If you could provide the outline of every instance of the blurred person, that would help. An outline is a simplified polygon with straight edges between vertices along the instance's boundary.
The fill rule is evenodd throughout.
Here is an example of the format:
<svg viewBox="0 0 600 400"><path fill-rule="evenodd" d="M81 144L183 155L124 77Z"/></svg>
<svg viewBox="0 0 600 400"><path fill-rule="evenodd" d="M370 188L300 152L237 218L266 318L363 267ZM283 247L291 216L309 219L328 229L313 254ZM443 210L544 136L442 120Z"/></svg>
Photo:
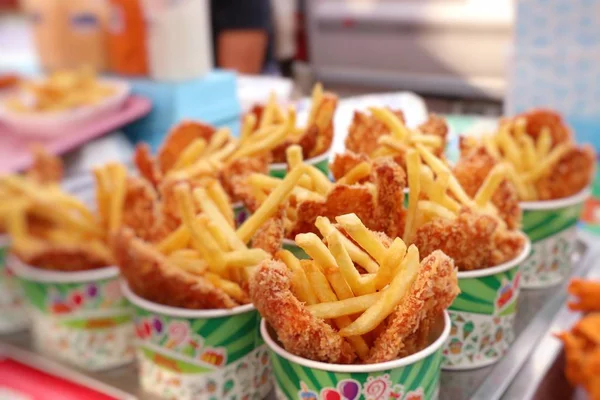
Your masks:
<svg viewBox="0 0 600 400"><path fill-rule="evenodd" d="M271 0L271 4L273 12L274 28L274 48L275 57L279 64L280 69L283 76L288 77L292 77L292 68L293 62L296 52L296 13L298 4L298 0Z"/></svg>
<svg viewBox="0 0 600 400"><path fill-rule="evenodd" d="M271 60L271 49L272 17L270 0L211 0L211 7L215 65L220 68L232 69L245 74L258 74L262 72Z"/></svg>

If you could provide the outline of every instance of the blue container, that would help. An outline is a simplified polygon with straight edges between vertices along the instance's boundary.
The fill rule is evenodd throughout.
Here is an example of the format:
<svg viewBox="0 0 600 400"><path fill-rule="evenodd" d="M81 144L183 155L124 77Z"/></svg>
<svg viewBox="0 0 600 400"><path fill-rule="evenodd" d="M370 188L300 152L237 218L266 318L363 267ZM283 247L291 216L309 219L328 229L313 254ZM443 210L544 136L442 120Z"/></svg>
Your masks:
<svg viewBox="0 0 600 400"><path fill-rule="evenodd" d="M148 116L128 126L124 130L129 139L135 143L141 141L148 142L154 151L160 146L165 136L174 125L184 120L197 120L218 127L228 126L236 136L239 131L241 110L236 91L236 74L231 72L216 70L201 78L192 80L176 82L158 82L145 79L131 79L132 93L150 98L153 104L153 110Z"/></svg>

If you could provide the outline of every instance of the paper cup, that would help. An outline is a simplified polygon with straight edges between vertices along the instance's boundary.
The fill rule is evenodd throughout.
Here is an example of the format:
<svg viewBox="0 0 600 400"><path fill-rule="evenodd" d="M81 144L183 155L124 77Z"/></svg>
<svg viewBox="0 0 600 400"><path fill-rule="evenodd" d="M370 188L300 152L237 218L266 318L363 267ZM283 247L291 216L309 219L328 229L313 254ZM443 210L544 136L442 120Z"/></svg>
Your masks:
<svg viewBox="0 0 600 400"><path fill-rule="evenodd" d="M523 230L532 243L531 253L522 265L522 287L527 289L551 287L560 283L569 276L572 268L572 262L571 258L577 239L576 226L581 214L585 200L589 197L590 189L586 189L575 195L564 199L548 201L523 202L519 203L523 211Z"/></svg>
<svg viewBox="0 0 600 400"><path fill-rule="evenodd" d="M10 241L8 235L0 235L0 334L4 334L16 332L24 329L28 326L28 321L25 309L23 293L14 276L12 271L8 266L7 260Z"/></svg>
<svg viewBox="0 0 600 400"><path fill-rule="evenodd" d="M442 365L444 369L455 370L470 369L483 367L494 363L505 354L514 339L514 321L517 310L517 303L520 290L521 273L520 266L529 254L531 246L528 240L523 250L516 258L506 263L490 268L472 271L458 272L458 282L461 292L456 298L449 309L451 324L450 334L443 351L444 357Z"/></svg>
<svg viewBox="0 0 600 400"><path fill-rule="evenodd" d="M437 399L439 391L440 367L442 359L442 348L449 334L450 324L448 315L445 311L443 319L439 320L437 336L428 347L412 355L389 362L367 365L351 365L329 364L310 360L290 354L274 339L275 335L268 327L264 319L261 323L261 335L269 347L274 376L276 381L276 397L280 400L315 400L322 399L326 400L417 399Z"/></svg>
<svg viewBox="0 0 600 400"><path fill-rule="evenodd" d="M259 314L252 305L244 305L231 310L191 310L160 305L143 299L132 292L126 282L122 282L123 291L134 307L137 342L136 347L139 369L140 383L144 391L169 399L263 399L272 389L271 370L267 349L259 334Z"/></svg>
<svg viewBox="0 0 600 400"><path fill-rule="evenodd" d="M249 212L245 207L242 202L236 202L232 205L234 213L234 218L235 222L238 227L248 218L250 214Z"/></svg>
<svg viewBox="0 0 600 400"><path fill-rule="evenodd" d="M329 162L330 150L318 156L311 158L305 160L305 163L313 166L322 171L325 175L329 177ZM287 175L288 163L271 163L269 167L269 171L271 176L284 179L283 178Z"/></svg>
<svg viewBox="0 0 600 400"><path fill-rule="evenodd" d="M119 269L113 266L100 269L77 272L62 272L45 270L26 265L14 257L10 257L10 264L24 292L29 314L34 345L37 350L47 355L87 370L103 370L129 363L134 360L133 340L133 328L131 310L120 289L119 280Z"/></svg>

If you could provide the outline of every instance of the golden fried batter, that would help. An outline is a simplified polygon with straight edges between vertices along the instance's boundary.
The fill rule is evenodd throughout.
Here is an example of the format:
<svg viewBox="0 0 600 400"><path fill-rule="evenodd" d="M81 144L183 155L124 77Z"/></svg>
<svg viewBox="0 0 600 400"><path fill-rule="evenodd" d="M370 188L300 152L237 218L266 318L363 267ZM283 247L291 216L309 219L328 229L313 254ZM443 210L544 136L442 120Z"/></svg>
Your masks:
<svg viewBox="0 0 600 400"><path fill-rule="evenodd" d="M40 145L35 145L32 147L33 157L33 162L32 166L27 173L27 177L35 181L40 184L54 183L58 183L62 180L64 173L64 168L61 159L49 153Z"/></svg>

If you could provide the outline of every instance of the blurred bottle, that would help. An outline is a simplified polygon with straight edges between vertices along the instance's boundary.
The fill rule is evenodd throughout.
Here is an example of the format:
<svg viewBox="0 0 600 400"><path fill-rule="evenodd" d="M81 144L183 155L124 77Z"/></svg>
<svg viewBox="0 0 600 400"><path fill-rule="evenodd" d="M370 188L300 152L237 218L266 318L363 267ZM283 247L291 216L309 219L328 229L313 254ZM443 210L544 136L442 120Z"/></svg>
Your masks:
<svg viewBox="0 0 600 400"><path fill-rule="evenodd" d="M148 66L146 44L146 29L145 22L143 17L141 5L139 0L109 0L108 41L109 67L112 72L127 75L148 75Z"/></svg>
<svg viewBox="0 0 600 400"><path fill-rule="evenodd" d="M31 24L39 62L42 68L52 70L66 67L68 63L68 55L69 47L68 43L69 31L66 2L61 0L22 0L22 6L28 15Z"/></svg>
<svg viewBox="0 0 600 400"><path fill-rule="evenodd" d="M101 71L105 69L107 64L107 33L108 5L106 1L102 0L63 0L67 10L70 34L68 40L68 66L74 68L85 65L93 68L97 71Z"/></svg>
<svg viewBox="0 0 600 400"><path fill-rule="evenodd" d="M210 25L210 10L208 0L142 0L147 23L147 38L149 69L152 78L162 80L182 80L200 77L212 69L212 45Z"/></svg>

